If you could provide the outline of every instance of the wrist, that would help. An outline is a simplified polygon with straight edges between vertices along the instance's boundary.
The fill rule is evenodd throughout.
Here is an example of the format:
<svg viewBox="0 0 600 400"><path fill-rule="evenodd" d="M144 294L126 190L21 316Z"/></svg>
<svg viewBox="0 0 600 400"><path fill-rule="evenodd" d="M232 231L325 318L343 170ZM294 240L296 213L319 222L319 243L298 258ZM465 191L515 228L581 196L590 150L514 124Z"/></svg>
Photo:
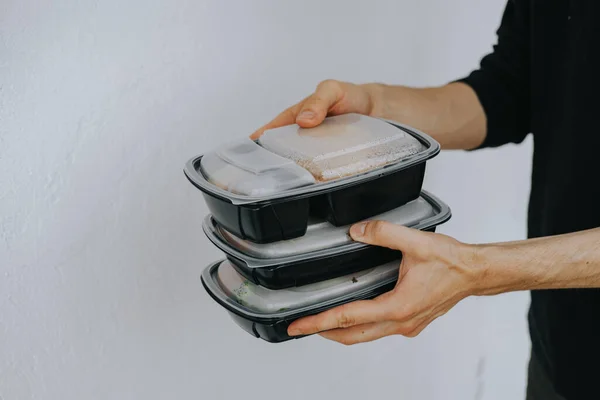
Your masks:
<svg viewBox="0 0 600 400"><path fill-rule="evenodd" d="M497 251L490 246L463 243L459 243L455 251L456 256L451 264L453 269L462 275L462 285L461 292L464 297L471 296L478 296L498 294L507 291L510 286L508 283L507 275L497 271L496 266L498 257L494 253Z"/></svg>
<svg viewBox="0 0 600 400"><path fill-rule="evenodd" d="M444 125L435 121L444 120L444 114L449 107L449 102L452 98L447 86L418 88L400 85L391 85L376 83L360 85L368 95L370 107L368 115L378 118L383 118L408 124L435 137L443 133Z"/></svg>
<svg viewBox="0 0 600 400"><path fill-rule="evenodd" d="M385 85L377 83L368 83L359 85L366 94L368 99L368 104L367 115L372 117L379 118L386 118L384 109L385 105L384 96Z"/></svg>
<svg viewBox="0 0 600 400"><path fill-rule="evenodd" d="M477 296L486 290L485 285L489 274L489 270L483 260L483 256L479 246L456 241L453 260L450 264L452 270L459 273L461 277L461 292L464 297L473 295Z"/></svg>
<svg viewBox="0 0 600 400"><path fill-rule="evenodd" d="M473 287L473 294L481 296L493 295L520 290L526 290L530 285L530 280L536 277L519 267L517 261L521 258L519 249L506 242L505 244L470 245L471 251L470 267L476 271L476 278Z"/></svg>
<svg viewBox="0 0 600 400"><path fill-rule="evenodd" d="M368 115L378 118L382 118L405 123L430 135L439 142L443 149L474 149L483 143L486 133L486 123L485 114L474 91L467 85L460 83L452 83L440 86L416 88L407 86L370 83L359 86L366 92L368 99Z"/></svg>

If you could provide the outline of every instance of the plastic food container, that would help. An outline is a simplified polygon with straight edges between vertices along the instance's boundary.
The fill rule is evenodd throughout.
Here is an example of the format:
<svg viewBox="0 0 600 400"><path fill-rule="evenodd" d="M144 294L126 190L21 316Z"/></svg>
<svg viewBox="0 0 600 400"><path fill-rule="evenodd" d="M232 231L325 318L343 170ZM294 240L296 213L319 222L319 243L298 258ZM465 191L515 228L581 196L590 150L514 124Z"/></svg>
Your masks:
<svg viewBox="0 0 600 400"><path fill-rule="evenodd" d="M209 240L226 254L227 258L240 274L253 283L272 289L280 289L301 286L370 268L394 260L399 261L402 255L399 251L353 241L348 234L349 226L336 227L325 220L312 219L304 236L275 243L259 244L239 238L220 226L212 216L208 215L204 220L203 229ZM451 219L451 209L438 198L423 190L419 198L395 209L372 218L427 231L435 231L437 226Z"/></svg>
<svg viewBox="0 0 600 400"><path fill-rule="evenodd" d="M258 142L243 140L222 147L213 152L195 157L187 162L184 172L189 181L200 190L214 219L228 231L243 239L258 243L268 243L300 237L305 234L310 216L325 219L335 226L344 226L393 209L416 199L420 193L425 172L425 162L438 154L440 150L439 144L429 136L414 129L397 123L354 114L327 118L322 126L305 130L296 125L265 132Z"/></svg>
<svg viewBox="0 0 600 400"><path fill-rule="evenodd" d="M205 289L214 300L228 311L235 322L246 331L256 337L271 342L282 342L292 339L287 333L288 326L296 319L321 312L339 305L362 299L371 299L392 289L397 281L399 269L399 262L392 262L361 272L301 287L281 290L272 290L253 284L238 273L227 260L213 263L204 270L201 280Z"/></svg>

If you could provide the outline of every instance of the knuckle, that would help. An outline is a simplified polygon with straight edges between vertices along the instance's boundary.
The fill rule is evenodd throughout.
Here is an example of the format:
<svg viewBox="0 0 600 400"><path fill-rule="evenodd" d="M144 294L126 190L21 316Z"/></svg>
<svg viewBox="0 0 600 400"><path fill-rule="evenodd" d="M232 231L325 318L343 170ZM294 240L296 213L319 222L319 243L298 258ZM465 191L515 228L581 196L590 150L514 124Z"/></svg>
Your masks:
<svg viewBox="0 0 600 400"><path fill-rule="evenodd" d="M411 331L405 334L404 336L408 338L413 338L417 337L420 332L421 331L417 329L412 331Z"/></svg>
<svg viewBox="0 0 600 400"><path fill-rule="evenodd" d="M417 324L415 328L408 333L408 337L413 338L417 336L424 330L427 325L426 323L420 323L422 324Z"/></svg>
<svg viewBox="0 0 600 400"><path fill-rule="evenodd" d="M338 80L332 79L328 79L321 81L317 86L317 90L326 90L331 89L336 90L340 87L340 83Z"/></svg>
<svg viewBox="0 0 600 400"><path fill-rule="evenodd" d="M304 103L302 107L302 111L304 110L308 110L312 111L316 113L321 113L321 114L326 112L328 106L325 100L319 93L314 93L316 94L311 95L309 99Z"/></svg>
<svg viewBox="0 0 600 400"><path fill-rule="evenodd" d="M400 335L405 336L408 332L407 328L405 326L401 326L397 328L396 328L394 332L396 334Z"/></svg>
<svg viewBox="0 0 600 400"><path fill-rule="evenodd" d="M417 336L418 332L419 325L413 322L410 322L403 324L397 329L397 333L403 336L411 338Z"/></svg>
<svg viewBox="0 0 600 400"><path fill-rule="evenodd" d="M281 113L281 117L288 119L292 119L296 117L297 111L295 108L296 107L290 107L283 112Z"/></svg>
<svg viewBox="0 0 600 400"><path fill-rule="evenodd" d="M307 102L306 104L312 106L320 105L324 100L322 96L318 93L314 93Z"/></svg>
<svg viewBox="0 0 600 400"><path fill-rule="evenodd" d="M355 318L349 315L343 310L341 310L337 316L337 322L338 328L346 328L355 325Z"/></svg>

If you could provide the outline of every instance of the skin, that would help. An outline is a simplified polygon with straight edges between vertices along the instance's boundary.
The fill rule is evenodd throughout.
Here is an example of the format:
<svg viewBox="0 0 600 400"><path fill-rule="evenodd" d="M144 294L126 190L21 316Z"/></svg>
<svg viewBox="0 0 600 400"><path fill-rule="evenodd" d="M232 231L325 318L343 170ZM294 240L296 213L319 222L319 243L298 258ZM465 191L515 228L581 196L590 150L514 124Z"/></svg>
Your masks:
<svg viewBox="0 0 600 400"><path fill-rule="evenodd" d="M355 113L393 120L405 123L427 133L436 139L444 149L472 149L480 145L485 138L486 120L484 112L473 90L463 83L454 83L436 88L417 89L404 86L393 86L375 83L359 85L327 79L319 84L314 93L282 112L271 121L253 133L250 138L257 139L266 130L296 123L305 129L319 125L326 116Z"/></svg>
<svg viewBox="0 0 600 400"><path fill-rule="evenodd" d="M494 295L514 291L571 288L600 288L600 228L550 237L510 242L473 245L461 242L443 234L420 231L382 221L367 221L351 226L350 235L356 241L399 250L404 254L400 266L398 283L394 289L374 299L354 302L293 322L287 330L290 336L318 334L327 339L347 345L371 341L390 335L416 336L433 321L446 313L460 301L470 296ZM356 85L351 83L329 80L320 83L314 93L281 113L270 122L253 133L252 138L257 139L265 130L295 123L304 128L318 126L326 116L347 113L358 113L402 122L428 133L440 143L443 149L474 149L484 141L486 134L486 117L475 93L466 84L454 83L440 87L419 89L379 84Z"/></svg>

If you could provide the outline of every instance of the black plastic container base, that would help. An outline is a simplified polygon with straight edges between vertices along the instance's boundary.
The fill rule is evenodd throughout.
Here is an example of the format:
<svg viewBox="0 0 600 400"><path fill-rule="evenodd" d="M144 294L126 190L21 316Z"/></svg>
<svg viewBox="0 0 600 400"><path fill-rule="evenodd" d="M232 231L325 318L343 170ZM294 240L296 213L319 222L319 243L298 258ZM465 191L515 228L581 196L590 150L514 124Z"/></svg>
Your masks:
<svg viewBox="0 0 600 400"><path fill-rule="evenodd" d="M190 182L202 190L205 201L214 219L228 231L245 240L262 244L297 238L302 236L306 233L309 215L325 219L335 226L349 225L396 208L416 199L419 197L424 179L426 165L424 161L407 168L390 173L382 172L380 177L358 184L354 184L312 196L284 198L258 204L237 205L224 198L219 197L202 188L189 178Z"/></svg>
<svg viewBox="0 0 600 400"><path fill-rule="evenodd" d="M287 334L287 330L291 322L283 321L271 323L262 323L253 321L229 311L229 315L236 324L244 330L257 338L260 338L271 343L281 343L295 338L296 337L291 337Z"/></svg>
<svg viewBox="0 0 600 400"><path fill-rule="evenodd" d="M287 331L290 324L296 320L311 315L315 315L332 308L358 300L365 300L374 298L393 289L396 285L396 281L386 284L355 297L347 301L341 301L326 307L315 308L309 312L299 314L287 319L259 318L252 317L241 313L224 303L208 289L203 279L201 279L203 285L208 293L216 302L227 310L235 323L245 331L255 337L266 341L270 343L280 343L295 339L299 339L312 335L296 336L288 336Z"/></svg>
<svg viewBox="0 0 600 400"><path fill-rule="evenodd" d="M235 205L225 200L213 196L207 193L203 193L207 205L214 219L228 231L243 239L262 244L301 237L306 233L309 214L309 199L300 199L259 206L253 206Z"/></svg>
<svg viewBox="0 0 600 400"><path fill-rule="evenodd" d="M247 279L258 285L275 290L301 286L361 271L396 260L401 261L402 255L400 251L377 246L368 246L353 251L337 254L324 258L303 260L292 264L284 264L261 268L249 268L244 261L231 255L225 255L236 270ZM436 225L423 231L436 232Z"/></svg>
<svg viewBox="0 0 600 400"><path fill-rule="evenodd" d="M356 185L310 198L310 214L325 219L335 226L349 225L371 217L394 209L418 198L421 191L424 178L426 164L422 163L411 167L360 185Z"/></svg>

